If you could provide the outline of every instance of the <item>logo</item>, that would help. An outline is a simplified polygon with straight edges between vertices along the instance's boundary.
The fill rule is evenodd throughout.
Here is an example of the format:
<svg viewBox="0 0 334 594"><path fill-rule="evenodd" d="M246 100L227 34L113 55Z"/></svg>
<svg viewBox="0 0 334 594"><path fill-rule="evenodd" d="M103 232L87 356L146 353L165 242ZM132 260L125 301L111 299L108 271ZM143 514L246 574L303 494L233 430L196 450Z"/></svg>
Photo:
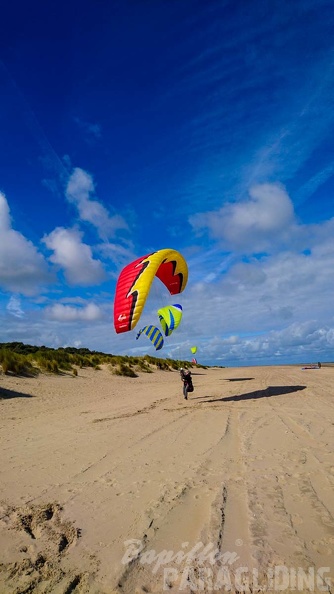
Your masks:
<svg viewBox="0 0 334 594"><path fill-rule="evenodd" d="M241 594L284 592L300 592L301 594L317 592L331 592L331 586L330 567L288 567L284 565L269 565L261 569L239 565L241 559L236 552L223 552L219 550L211 543L206 544L199 542L189 549L190 542L182 542L180 551L146 549L144 541L134 539L123 542L127 549L122 559L122 564L130 566L134 563L142 565L150 565L152 575L161 574L162 582L162 592L182 592L190 590L194 593L201 592L225 594L230 594L235 591ZM235 541L236 546L242 546L243 542L240 538Z"/></svg>

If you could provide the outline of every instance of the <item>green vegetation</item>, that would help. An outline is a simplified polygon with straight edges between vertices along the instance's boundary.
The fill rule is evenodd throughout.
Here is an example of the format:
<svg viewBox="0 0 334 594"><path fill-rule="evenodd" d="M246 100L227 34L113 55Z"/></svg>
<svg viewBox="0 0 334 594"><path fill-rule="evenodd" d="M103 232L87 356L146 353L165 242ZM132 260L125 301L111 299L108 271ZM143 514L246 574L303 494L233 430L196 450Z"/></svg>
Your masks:
<svg viewBox="0 0 334 594"><path fill-rule="evenodd" d="M3 373L7 374L10 373L17 375L26 376L32 376L37 375L38 371L31 363L28 358L24 355L18 354L8 349L0 348L0 364L2 368Z"/></svg>
<svg viewBox="0 0 334 594"><path fill-rule="evenodd" d="M20 342L12 342L10 343L0 343L0 364L3 373L7 374L35 376L40 372L57 374L64 373L69 373L74 376L78 376L78 368L81 369L90 367L96 370L100 370L102 365L108 365L113 374L130 377L138 377L137 372L153 373L156 369L166 371L177 370L181 367L188 368L206 368L198 364L193 364L188 361L158 358L148 355L141 357L124 356L108 354L83 348L69 347L54 349L43 346L37 346L27 345Z"/></svg>
<svg viewBox="0 0 334 594"><path fill-rule="evenodd" d="M125 363L120 363L117 367L113 368L112 366L111 370L114 375L117 375L129 377L138 377L138 376L131 366Z"/></svg>

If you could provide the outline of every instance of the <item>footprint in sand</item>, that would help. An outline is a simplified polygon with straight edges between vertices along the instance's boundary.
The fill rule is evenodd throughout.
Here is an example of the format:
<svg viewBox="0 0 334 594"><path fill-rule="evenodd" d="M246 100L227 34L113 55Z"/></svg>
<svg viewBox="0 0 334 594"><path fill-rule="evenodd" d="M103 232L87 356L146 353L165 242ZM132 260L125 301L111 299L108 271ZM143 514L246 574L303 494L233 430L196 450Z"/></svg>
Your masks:
<svg viewBox="0 0 334 594"><path fill-rule="evenodd" d="M72 592L79 584L83 586L86 578L78 572L62 566L62 561L68 550L77 540L80 536L80 530L74 527L72 523L62 518L62 507L55 502L42 505L26 505L22 507L7 506L5 513L6 520L5 524L8 531L8 540L11 532L21 533L23 542L17 550L19 556L15 561L1 564L0 571L6 582L17 591L24 592L35 592L37 587L42 589L37 591L57 592L57 587L61 587L61 592Z"/></svg>
<svg viewBox="0 0 334 594"><path fill-rule="evenodd" d="M315 541L311 541L311 545L314 550L321 555L325 556L329 556L332 555L333 550L326 544L328 543L324 543L317 541L313 540Z"/></svg>
<svg viewBox="0 0 334 594"><path fill-rule="evenodd" d="M300 515L296 514L292 514L291 517L291 521L294 526L300 525L303 524L304 520L303 519Z"/></svg>

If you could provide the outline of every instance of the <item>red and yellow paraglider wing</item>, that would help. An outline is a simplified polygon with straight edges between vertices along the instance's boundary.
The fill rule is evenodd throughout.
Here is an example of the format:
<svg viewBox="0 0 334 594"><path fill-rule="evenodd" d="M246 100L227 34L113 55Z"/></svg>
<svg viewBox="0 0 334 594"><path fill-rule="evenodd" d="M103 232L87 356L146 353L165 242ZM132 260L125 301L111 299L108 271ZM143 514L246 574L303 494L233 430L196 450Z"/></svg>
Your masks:
<svg viewBox="0 0 334 594"><path fill-rule="evenodd" d="M136 325L139 319L145 303L155 275L163 282L171 294L176 294L182 292L187 283L188 277L188 268L186 262L182 256L178 251L170 249L163 249L139 258L125 267L120 274L116 287L116 291L114 305L114 324L116 333L126 332L132 330Z"/></svg>

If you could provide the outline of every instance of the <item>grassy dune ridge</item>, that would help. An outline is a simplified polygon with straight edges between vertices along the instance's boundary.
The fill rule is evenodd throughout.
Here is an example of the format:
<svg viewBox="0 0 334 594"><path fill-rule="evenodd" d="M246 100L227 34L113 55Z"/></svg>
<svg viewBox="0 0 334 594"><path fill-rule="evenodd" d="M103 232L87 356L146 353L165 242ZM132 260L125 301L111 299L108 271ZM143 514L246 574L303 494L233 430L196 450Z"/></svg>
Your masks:
<svg viewBox="0 0 334 594"><path fill-rule="evenodd" d="M82 348L68 347L55 349L43 346L36 346L16 342L0 343L0 364L3 373L31 377L43 373L71 373L76 376L79 369L90 367L98 371L101 365L109 365L110 370L113 374L131 377L137 377L136 371L151 373L156 369L165 370L175 370L182 366L186 368L193 367L203 368L203 366L182 360L167 359L154 357L147 355L141 357L114 355Z"/></svg>

